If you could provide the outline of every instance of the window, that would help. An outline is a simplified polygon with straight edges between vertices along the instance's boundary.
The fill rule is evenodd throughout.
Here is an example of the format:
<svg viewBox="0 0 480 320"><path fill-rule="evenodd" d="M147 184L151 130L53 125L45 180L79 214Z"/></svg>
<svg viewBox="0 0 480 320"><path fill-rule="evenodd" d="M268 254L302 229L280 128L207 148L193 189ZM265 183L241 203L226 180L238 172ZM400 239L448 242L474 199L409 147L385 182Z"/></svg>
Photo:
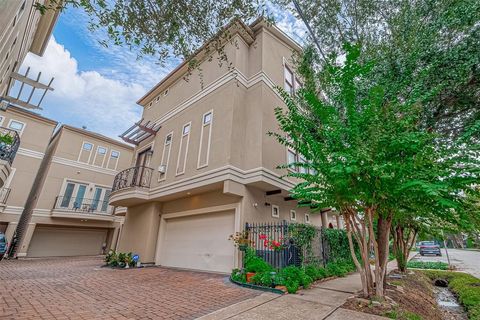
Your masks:
<svg viewBox="0 0 480 320"><path fill-rule="evenodd" d="M305 214L305 223L310 223L310 219L309 214Z"/></svg>
<svg viewBox="0 0 480 320"><path fill-rule="evenodd" d="M172 139L172 134L168 134L165 139L165 145L169 145L171 143Z"/></svg>
<svg viewBox="0 0 480 320"><path fill-rule="evenodd" d="M190 124L188 124L184 126L182 132L183 135L187 135L190 131Z"/></svg>
<svg viewBox="0 0 480 320"><path fill-rule="evenodd" d="M309 169L304 167L300 167L298 168L300 173L307 174L309 170L307 170ZM299 158L299 162L302 163L307 163L306 159L302 156L300 154Z"/></svg>
<svg viewBox="0 0 480 320"><path fill-rule="evenodd" d="M97 152L99 153L97 154L104 155L106 154L106 148L102 147L98 147Z"/></svg>
<svg viewBox="0 0 480 320"><path fill-rule="evenodd" d="M285 81L284 88L288 93L292 94L301 87L301 84L295 76L292 70L286 65L284 67L284 75Z"/></svg>
<svg viewBox="0 0 480 320"><path fill-rule="evenodd" d="M93 146L91 143L85 142L83 144L83 150L87 151L91 151Z"/></svg>
<svg viewBox="0 0 480 320"><path fill-rule="evenodd" d="M289 147L287 151L287 155L288 159L287 160L288 164L292 164L296 162L297 162L297 153L291 149ZM290 169L295 170L297 170L293 167Z"/></svg>
<svg viewBox="0 0 480 320"><path fill-rule="evenodd" d="M22 132L23 129L25 125L24 123L15 120L11 120L9 126L9 128L14 130L18 132Z"/></svg>
<svg viewBox="0 0 480 320"><path fill-rule="evenodd" d="M117 151L111 151L111 158L113 158L118 159L119 157L119 152Z"/></svg>
<svg viewBox="0 0 480 320"><path fill-rule="evenodd" d="M212 114L213 113L210 112L206 113L203 117L203 124L206 125L210 123L212 118Z"/></svg>
<svg viewBox="0 0 480 320"><path fill-rule="evenodd" d="M294 210L290 210L290 220L295 221L296 219L296 211Z"/></svg>
<svg viewBox="0 0 480 320"><path fill-rule="evenodd" d="M277 218L279 218L280 214L279 213L279 206L273 205L272 206L272 217Z"/></svg>

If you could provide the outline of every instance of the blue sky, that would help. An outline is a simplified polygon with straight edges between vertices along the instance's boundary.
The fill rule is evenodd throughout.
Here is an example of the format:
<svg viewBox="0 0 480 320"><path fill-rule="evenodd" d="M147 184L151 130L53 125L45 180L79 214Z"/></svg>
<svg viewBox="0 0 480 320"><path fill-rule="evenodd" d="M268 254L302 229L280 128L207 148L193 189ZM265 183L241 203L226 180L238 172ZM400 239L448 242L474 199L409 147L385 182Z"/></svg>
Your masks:
<svg viewBox="0 0 480 320"><path fill-rule="evenodd" d="M90 130L115 138L141 117L141 107L136 105L136 101L181 61L175 58L170 59L164 66L160 66L153 57L144 57L138 61L136 53L124 47L112 46L106 48L99 43L99 39L105 39L104 34L88 31L88 17L78 9L70 8L61 14L43 57L39 57L29 53L22 66L22 71L31 66L31 75L41 70L43 82L47 82L51 76L55 77L53 84L55 91L48 93L42 104L43 110L38 112L61 123L80 127L85 126ZM301 40L304 35L303 25L290 14L274 10L278 26L297 40Z"/></svg>

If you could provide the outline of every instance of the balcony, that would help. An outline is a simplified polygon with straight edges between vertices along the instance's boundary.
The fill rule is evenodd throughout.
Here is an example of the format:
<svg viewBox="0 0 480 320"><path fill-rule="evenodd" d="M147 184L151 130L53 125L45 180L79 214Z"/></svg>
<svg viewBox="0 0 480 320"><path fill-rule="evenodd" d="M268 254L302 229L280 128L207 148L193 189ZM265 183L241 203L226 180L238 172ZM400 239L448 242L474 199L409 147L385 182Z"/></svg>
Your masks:
<svg viewBox="0 0 480 320"><path fill-rule="evenodd" d="M104 201L93 199L80 198L69 196L57 196L52 211L52 217L69 218L75 218L97 220L113 220L113 207L109 205L108 201Z"/></svg>
<svg viewBox="0 0 480 320"><path fill-rule="evenodd" d="M0 207L5 208L7 203L8 197L10 193L11 189L7 188L0 188Z"/></svg>
<svg viewBox="0 0 480 320"><path fill-rule="evenodd" d="M110 196L110 204L116 206L129 206L137 204L148 199L148 190L150 187L151 180L153 173L153 169L145 166L136 166L124 170L118 173L115 177L112 188L112 193Z"/></svg>
<svg viewBox="0 0 480 320"><path fill-rule="evenodd" d="M12 164L15 157L20 144L20 138L17 132L8 128L0 127L0 160L6 161L10 165Z"/></svg>

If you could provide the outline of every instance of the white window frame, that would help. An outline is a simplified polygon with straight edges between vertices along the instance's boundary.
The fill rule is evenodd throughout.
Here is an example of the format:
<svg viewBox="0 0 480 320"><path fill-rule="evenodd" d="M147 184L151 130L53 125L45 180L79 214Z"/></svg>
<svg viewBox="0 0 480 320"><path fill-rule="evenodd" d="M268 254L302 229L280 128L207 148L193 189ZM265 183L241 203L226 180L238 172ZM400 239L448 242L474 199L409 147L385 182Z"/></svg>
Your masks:
<svg viewBox="0 0 480 320"><path fill-rule="evenodd" d="M168 172L170 156L172 152L173 144L173 131L171 131L165 136L164 143L164 147L162 153L162 157L160 163L160 165L165 165L165 173L161 174L158 175L158 177L157 181L160 182L165 180ZM165 155L165 151L168 146L169 146L169 150L167 155ZM167 142L167 137L170 136L171 138L169 142ZM165 164L163 164L165 159L166 160Z"/></svg>
<svg viewBox="0 0 480 320"><path fill-rule="evenodd" d="M287 69L291 76L289 80L289 84L292 88L292 92L288 92L289 94L294 93L299 89L302 87L302 83L298 80L298 78L295 73L294 68L291 67L284 57L283 60L283 87L285 91L288 91L284 88L286 87L287 79L285 75Z"/></svg>
<svg viewBox="0 0 480 320"><path fill-rule="evenodd" d="M280 216L280 209L278 205L271 205L271 214L273 218L279 218ZM277 214L274 213L275 211L276 208Z"/></svg>
<svg viewBox="0 0 480 320"><path fill-rule="evenodd" d="M203 114L202 119L202 124L203 126L207 126L207 125L211 124L211 123L213 119L213 111L211 110ZM210 115L210 118L208 122L205 122L205 119L207 115Z"/></svg>
<svg viewBox="0 0 480 320"><path fill-rule="evenodd" d="M103 167L105 163L105 159L108 157L106 156L108 153L108 148L103 146L98 145L96 149L94 159L93 158L92 166L99 167ZM97 155L103 156L102 164L100 165L95 165L95 163ZM105 149L105 153L100 155L99 150L101 148Z"/></svg>
<svg viewBox="0 0 480 320"><path fill-rule="evenodd" d="M175 171L175 176L178 176L184 174L186 169L186 165L188 154L190 135L192 127L192 122L190 121L182 126L181 136L180 140L180 144L178 152L177 161L177 165ZM183 160L183 164L181 169L179 172L180 164L180 158L184 141L186 139L186 143L185 156ZM189 131L186 133L184 133L185 127L189 127Z"/></svg>
<svg viewBox="0 0 480 320"><path fill-rule="evenodd" d="M296 221L296 211L294 210L290 210L290 220L292 221Z"/></svg>
<svg viewBox="0 0 480 320"><path fill-rule="evenodd" d="M310 224L311 223L310 218L310 216L307 212L305 215L304 221L305 220L304 222L307 224Z"/></svg>
<svg viewBox="0 0 480 320"><path fill-rule="evenodd" d="M289 166L291 163L289 160L289 154L292 153L294 154L294 162L298 162L298 155L299 155L293 148L287 147L286 150L286 161ZM297 166L293 167L289 167L288 170L293 172L297 172L299 171Z"/></svg>
<svg viewBox="0 0 480 320"><path fill-rule="evenodd" d="M97 154L102 155L106 155L107 153L107 147L99 146L97 146ZM100 153L100 149L102 149L105 151L102 153Z"/></svg>
<svg viewBox="0 0 480 320"><path fill-rule="evenodd" d="M189 135L191 131L191 122L190 122L186 124L182 127L182 137L185 136ZM185 128L188 128L188 132L185 133Z"/></svg>
<svg viewBox="0 0 480 320"><path fill-rule="evenodd" d="M0 126L2 126L4 121L5 121L5 117L4 116L0 116Z"/></svg>
<svg viewBox="0 0 480 320"><path fill-rule="evenodd" d="M82 143L79 154L77 161L78 162L82 163L86 163L89 164L90 162L91 156L94 148L94 144L88 141L82 141ZM87 162L80 161L82 154L83 151L88 152L89 154ZM84 147L85 144L90 144L92 146L90 150L85 150Z"/></svg>
<svg viewBox="0 0 480 320"><path fill-rule="evenodd" d="M115 166L113 170L116 170L118 165L119 160L121 153L122 152L112 149L111 149L109 154L109 158L106 165L106 168L110 168L109 167L111 161L116 161ZM114 153L114 152L118 154L118 156L116 158L111 155ZM113 159L115 160L112 160Z"/></svg>
<svg viewBox="0 0 480 320"><path fill-rule="evenodd" d="M212 128L213 124L213 108L202 115L202 128L200 135L199 146L199 150L197 160L197 170L208 166L209 162L209 157L211 145ZM206 159L205 163L201 164L202 145L204 132L204 128L206 127L209 126L208 131L208 138L206 154ZM205 123L205 116L207 115L210 114L210 121L207 123Z"/></svg>
<svg viewBox="0 0 480 320"><path fill-rule="evenodd" d="M25 129L26 125L26 123L18 120L12 119L10 119L8 125L8 127L9 129L17 131L20 137L22 135ZM22 129L19 131L10 127L12 123L12 122L16 122L22 124Z"/></svg>

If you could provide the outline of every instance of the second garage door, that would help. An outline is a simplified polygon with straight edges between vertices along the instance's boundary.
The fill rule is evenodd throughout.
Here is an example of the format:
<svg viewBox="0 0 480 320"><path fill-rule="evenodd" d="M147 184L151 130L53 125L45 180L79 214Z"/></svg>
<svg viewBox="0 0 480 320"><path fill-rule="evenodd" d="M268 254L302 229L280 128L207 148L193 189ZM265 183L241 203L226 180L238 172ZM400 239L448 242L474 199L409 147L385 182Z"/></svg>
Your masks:
<svg viewBox="0 0 480 320"><path fill-rule="evenodd" d="M234 210L227 212L204 214L178 218L174 218L166 220L165 235L160 255L161 261L161 265L175 267L207 271L223 272L230 273L234 265L234 250L233 243L228 240L229 235L234 234Z"/></svg>
<svg viewBox="0 0 480 320"><path fill-rule="evenodd" d="M67 228L46 227L36 226L28 251L27 256L30 257L67 256L97 255L102 253L102 246L107 237L107 229L89 229Z"/></svg>

